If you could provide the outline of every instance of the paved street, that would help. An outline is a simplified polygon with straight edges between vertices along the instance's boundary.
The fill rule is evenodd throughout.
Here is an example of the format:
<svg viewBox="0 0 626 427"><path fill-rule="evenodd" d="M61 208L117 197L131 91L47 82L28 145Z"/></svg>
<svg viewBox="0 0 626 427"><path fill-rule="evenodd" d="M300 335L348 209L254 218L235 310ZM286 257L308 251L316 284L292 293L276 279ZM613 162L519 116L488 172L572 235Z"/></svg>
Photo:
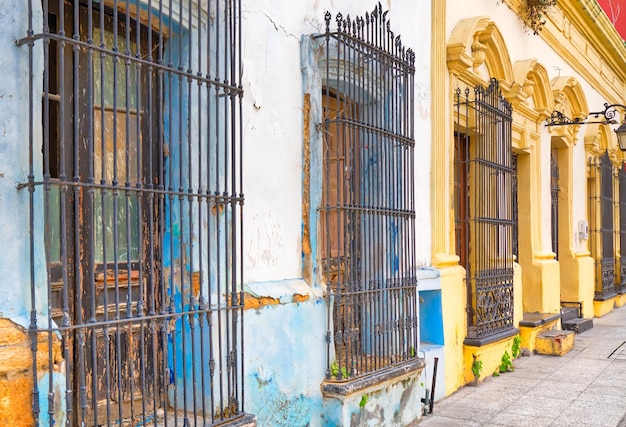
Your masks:
<svg viewBox="0 0 626 427"><path fill-rule="evenodd" d="M563 357L535 355L528 357L521 357L514 361L515 371L495 377L489 377L476 387L466 386L450 396L436 403L432 414L424 416L418 426L565 426L626 427L626 305L601 318L594 318L594 328L575 337L575 348Z"/></svg>

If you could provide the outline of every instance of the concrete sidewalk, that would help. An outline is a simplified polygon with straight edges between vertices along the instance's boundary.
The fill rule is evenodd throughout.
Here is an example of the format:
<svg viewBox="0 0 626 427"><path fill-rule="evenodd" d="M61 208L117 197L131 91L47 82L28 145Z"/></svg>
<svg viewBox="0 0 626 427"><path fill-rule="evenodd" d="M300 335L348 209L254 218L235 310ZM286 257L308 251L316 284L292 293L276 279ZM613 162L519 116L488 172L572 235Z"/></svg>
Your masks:
<svg viewBox="0 0 626 427"><path fill-rule="evenodd" d="M466 386L449 396L435 403L433 413L423 417L418 426L586 426L602 427L626 426L626 305L600 318L594 318L594 328L575 336L575 348L563 357L535 355L514 360L515 371L502 374L498 377L489 377L477 386Z"/></svg>

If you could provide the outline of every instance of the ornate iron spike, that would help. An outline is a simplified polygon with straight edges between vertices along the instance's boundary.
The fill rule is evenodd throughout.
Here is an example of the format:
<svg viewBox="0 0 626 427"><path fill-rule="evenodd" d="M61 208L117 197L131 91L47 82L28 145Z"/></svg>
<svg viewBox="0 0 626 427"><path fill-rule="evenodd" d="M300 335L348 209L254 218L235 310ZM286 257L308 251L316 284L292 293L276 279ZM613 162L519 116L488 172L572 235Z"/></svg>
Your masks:
<svg viewBox="0 0 626 427"><path fill-rule="evenodd" d="M409 55L409 59L411 66L413 66L415 61L415 52L410 48L408 49Z"/></svg>
<svg viewBox="0 0 626 427"><path fill-rule="evenodd" d="M328 10L325 14L325 16L326 30L327 34L330 30L330 22L332 18L332 16L330 12Z"/></svg>

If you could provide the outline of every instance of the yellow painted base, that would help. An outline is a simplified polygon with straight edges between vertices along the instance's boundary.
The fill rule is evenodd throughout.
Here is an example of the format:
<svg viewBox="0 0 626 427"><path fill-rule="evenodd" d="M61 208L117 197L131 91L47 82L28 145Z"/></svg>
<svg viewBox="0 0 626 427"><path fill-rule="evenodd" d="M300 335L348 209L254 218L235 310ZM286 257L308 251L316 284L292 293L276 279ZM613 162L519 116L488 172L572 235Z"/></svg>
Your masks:
<svg viewBox="0 0 626 427"><path fill-rule="evenodd" d="M536 327L529 327L521 326L519 327L521 340L521 348L528 350L532 354L536 349L536 344L537 336L542 333L547 331L556 329L559 319L554 320L546 323Z"/></svg>
<svg viewBox="0 0 626 427"><path fill-rule="evenodd" d="M562 356L566 354L574 348L575 338L574 332L570 331L552 330L554 331L547 331L537 336L536 343L536 351L538 354L547 355Z"/></svg>
<svg viewBox="0 0 626 427"><path fill-rule="evenodd" d="M621 307L625 305L626 305L626 294L620 294L615 297L614 304L615 307Z"/></svg>
<svg viewBox="0 0 626 427"><path fill-rule="evenodd" d="M594 300L594 317L601 317L607 314L613 310L615 303L615 298L611 298L603 301L598 301Z"/></svg>
<svg viewBox="0 0 626 427"><path fill-rule="evenodd" d="M594 316L594 308L593 304L594 298L595 277L594 262L593 258L584 253L576 254L574 258L564 257L558 261L561 265L561 293L560 297L561 301L582 302L582 318L590 318Z"/></svg>
<svg viewBox="0 0 626 427"><path fill-rule="evenodd" d="M471 346L463 345L465 368L465 384L475 381L472 371L472 364L474 360L482 362L482 371L478 380L479 382L485 378L492 375L501 365L504 353L508 351L510 357L512 358L511 352L513 340L515 335L506 339L482 346Z"/></svg>
<svg viewBox="0 0 626 427"><path fill-rule="evenodd" d="M463 342L467 328L465 307L466 303L465 275L465 271L461 266L456 266L441 268L440 273L443 321L444 327L444 349L445 367L444 371L445 381L445 392L446 396L452 393L465 384L464 377Z"/></svg>

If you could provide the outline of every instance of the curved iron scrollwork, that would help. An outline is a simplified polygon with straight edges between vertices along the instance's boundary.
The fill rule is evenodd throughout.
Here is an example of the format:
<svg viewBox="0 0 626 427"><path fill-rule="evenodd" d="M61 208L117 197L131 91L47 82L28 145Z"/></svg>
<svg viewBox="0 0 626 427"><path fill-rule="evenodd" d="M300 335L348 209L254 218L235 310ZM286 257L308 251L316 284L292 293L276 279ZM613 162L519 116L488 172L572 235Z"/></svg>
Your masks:
<svg viewBox="0 0 626 427"><path fill-rule="evenodd" d="M572 119L566 116L562 113L558 111L554 110L551 115L546 121L546 126L572 125L581 124L585 121L586 117L582 119L580 118L576 118Z"/></svg>
<svg viewBox="0 0 626 427"><path fill-rule="evenodd" d="M626 113L626 105L618 104L611 104L605 103L603 111L590 112L587 116L583 117L570 118L561 112L556 110L554 110L546 120L546 126L578 125L583 124L597 123L604 124L616 124L619 122L615 120L617 113L617 108L622 108ZM588 121L586 120L590 117L601 120ZM622 120L621 124L625 124L624 120Z"/></svg>

